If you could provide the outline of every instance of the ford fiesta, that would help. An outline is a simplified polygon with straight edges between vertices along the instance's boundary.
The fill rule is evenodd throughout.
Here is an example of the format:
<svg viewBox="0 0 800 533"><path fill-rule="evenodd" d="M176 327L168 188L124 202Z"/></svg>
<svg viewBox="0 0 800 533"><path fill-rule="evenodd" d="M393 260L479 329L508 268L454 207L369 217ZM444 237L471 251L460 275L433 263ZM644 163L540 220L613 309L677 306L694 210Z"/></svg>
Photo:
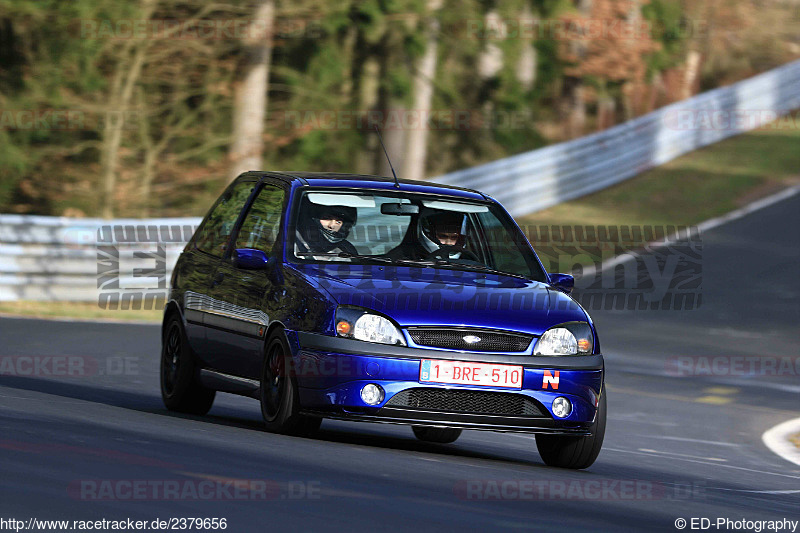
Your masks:
<svg viewBox="0 0 800 533"><path fill-rule="evenodd" d="M428 183L366 176L312 173L248 172L236 179L215 203L180 256L173 273L162 329L161 390L167 409L205 415L219 391L258 398L268 431L306 435L318 429L323 418L411 425L416 438L441 444L455 441L463 429L535 433L538 450L546 465L583 469L594 463L603 442L606 418L603 357L591 317L571 298L572 276L547 273L519 227L497 201L476 191Z"/></svg>

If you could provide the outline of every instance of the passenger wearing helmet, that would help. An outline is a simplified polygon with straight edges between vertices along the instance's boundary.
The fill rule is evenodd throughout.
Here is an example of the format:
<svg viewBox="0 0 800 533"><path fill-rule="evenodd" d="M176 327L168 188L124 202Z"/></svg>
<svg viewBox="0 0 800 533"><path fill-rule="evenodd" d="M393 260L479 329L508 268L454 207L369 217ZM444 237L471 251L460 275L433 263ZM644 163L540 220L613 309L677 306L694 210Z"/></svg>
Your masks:
<svg viewBox="0 0 800 533"><path fill-rule="evenodd" d="M388 257L396 259L412 259L416 260L427 259L444 247L447 252L438 258L459 259L466 245L467 219L462 212L428 210L420 214L416 222L416 230L410 230L401 245L386 253Z"/></svg>
<svg viewBox="0 0 800 533"><path fill-rule="evenodd" d="M309 203L300 215L296 232L295 253L309 252L323 254L343 252L355 255L359 252L350 242L346 240L351 229L357 220L357 208L346 206L329 206Z"/></svg>

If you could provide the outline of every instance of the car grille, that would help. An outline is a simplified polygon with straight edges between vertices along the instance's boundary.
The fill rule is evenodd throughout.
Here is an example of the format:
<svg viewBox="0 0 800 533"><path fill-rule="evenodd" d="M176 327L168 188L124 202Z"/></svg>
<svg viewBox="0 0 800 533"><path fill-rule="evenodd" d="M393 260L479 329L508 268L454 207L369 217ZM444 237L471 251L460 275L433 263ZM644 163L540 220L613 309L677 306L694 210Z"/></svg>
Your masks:
<svg viewBox="0 0 800 533"><path fill-rule="evenodd" d="M534 400L519 394L482 391L424 388L415 388L402 391L393 396L387 403L386 407L396 407L453 412L498 415L509 415L539 417L543 417L542 411Z"/></svg>
<svg viewBox="0 0 800 533"><path fill-rule="evenodd" d="M478 329L467 329L449 328L445 329L429 328L409 328L408 332L412 339L417 345L440 348L484 352L525 352L533 337L525 334L490 331ZM470 336L478 337L479 341L470 343L463 339Z"/></svg>

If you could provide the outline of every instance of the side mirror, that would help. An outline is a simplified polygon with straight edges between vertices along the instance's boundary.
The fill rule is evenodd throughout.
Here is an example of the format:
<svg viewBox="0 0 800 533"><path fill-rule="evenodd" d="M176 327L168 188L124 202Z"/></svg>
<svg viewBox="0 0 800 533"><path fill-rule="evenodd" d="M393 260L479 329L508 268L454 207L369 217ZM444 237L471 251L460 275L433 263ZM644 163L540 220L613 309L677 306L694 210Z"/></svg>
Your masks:
<svg viewBox="0 0 800 533"><path fill-rule="evenodd" d="M250 270L264 270L268 268L269 259L264 251L255 249L243 248L234 250L233 257L234 266L241 269Z"/></svg>
<svg viewBox="0 0 800 533"><path fill-rule="evenodd" d="M571 293L574 287L574 276L567 274L553 273L555 274L548 274L551 286L567 294Z"/></svg>

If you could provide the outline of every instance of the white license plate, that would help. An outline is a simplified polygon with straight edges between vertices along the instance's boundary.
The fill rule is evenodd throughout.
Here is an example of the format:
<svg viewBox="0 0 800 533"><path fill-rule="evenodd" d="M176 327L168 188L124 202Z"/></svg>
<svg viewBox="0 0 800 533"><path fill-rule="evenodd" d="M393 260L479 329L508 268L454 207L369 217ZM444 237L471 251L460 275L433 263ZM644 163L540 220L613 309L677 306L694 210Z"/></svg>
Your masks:
<svg viewBox="0 0 800 533"><path fill-rule="evenodd" d="M522 366L442 360L422 360L420 367L420 382L473 385L521 389L523 374Z"/></svg>

